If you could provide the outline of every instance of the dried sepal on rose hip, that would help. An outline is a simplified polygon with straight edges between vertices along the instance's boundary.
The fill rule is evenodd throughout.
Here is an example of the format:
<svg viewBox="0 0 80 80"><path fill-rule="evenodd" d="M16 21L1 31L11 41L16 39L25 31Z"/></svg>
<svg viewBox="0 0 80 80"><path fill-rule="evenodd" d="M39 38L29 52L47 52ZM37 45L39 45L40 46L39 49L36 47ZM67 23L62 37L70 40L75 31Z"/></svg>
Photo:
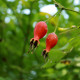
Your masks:
<svg viewBox="0 0 80 80"><path fill-rule="evenodd" d="M46 34L48 29L47 28L47 24L43 21L41 21L37 23L34 29L34 39L33 37L30 41L30 44L31 48L35 48L40 44L39 39L43 38Z"/></svg>
<svg viewBox="0 0 80 80"><path fill-rule="evenodd" d="M50 33L46 39L46 49L43 50L42 54L44 57L44 58L48 57L48 54L52 47L53 48L57 43L58 39L57 35L53 32L54 33Z"/></svg>

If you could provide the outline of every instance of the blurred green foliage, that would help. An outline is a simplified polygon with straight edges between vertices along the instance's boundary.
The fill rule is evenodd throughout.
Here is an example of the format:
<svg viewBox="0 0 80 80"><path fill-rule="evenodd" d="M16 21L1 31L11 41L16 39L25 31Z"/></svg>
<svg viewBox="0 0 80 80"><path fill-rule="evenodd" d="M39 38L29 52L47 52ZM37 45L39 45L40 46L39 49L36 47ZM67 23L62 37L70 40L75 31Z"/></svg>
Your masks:
<svg viewBox="0 0 80 80"><path fill-rule="evenodd" d="M29 53L27 55L27 53L29 49L29 42L30 40L33 36L34 25L35 23L40 21L44 21L48 19L46 16L46 14L49 18L51 15L47 13L41 12L40 13L40 8L44 6L45 5L54 4L53 0L0 0L0 80L80 80L80 14L70 11L65 11L65 13L70 17L67 19L66 20L63 14L64 10L61 14L58 27L56 34L58 35L58 42L56 46L50 51L48 59L45 60L41 54L43 50L44 48L45 50L45 41L48 34L54 31L55 27L57 23L57 19L59 18L59 15L47 22L48 28L48 32L46 36L42 39L40 40L40 44L38 48L35 50L33 54ZM76 7L80 12L80 2L79 0L79 5L74 5L74 0L55 0L58 2L62 5L67 8L73 9L73 11ZM70 64L61 63L62 60L70 60ZM28 9L30 12L30 14L24 14L23 10Z"/></svg>

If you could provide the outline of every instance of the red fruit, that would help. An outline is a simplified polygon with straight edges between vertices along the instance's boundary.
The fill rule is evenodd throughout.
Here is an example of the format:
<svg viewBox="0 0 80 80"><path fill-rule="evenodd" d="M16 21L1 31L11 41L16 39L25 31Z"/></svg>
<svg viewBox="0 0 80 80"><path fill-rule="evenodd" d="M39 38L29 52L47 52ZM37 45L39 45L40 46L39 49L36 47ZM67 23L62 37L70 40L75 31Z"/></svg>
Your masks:
<svg viewBox="0 0 80 80"><path fill-rule="evenodd" d="M57 44L58 38L56 34L54 33L50 33L46 39L46 50L45 48L42 54L43 56L47 57L49 55L47 53L49 52L51 48L52 48Z"/></svg>
<svg viewBox="0 0 80 80"><path fill-rule="evenodd" d="M52 48L57 44L58 38L56 34L54 33L50 33L46 39L46 51L49 52L51 48Z"/></svg>
<svg viewBox="0 0 80 80"><path fill-rule="evenodd" d="M30 41L36 41L36 46L38 42L39 43L40 43L39 40L40 39L44 37L47 32L48 28L47 30L47 24L45 22L41 21L37 23L34 30L34 38L30 39L32 40ZM33 43L34 42L32 42L32 43Z"/></svg>
<svg viewBox="0 0 80 80"><path fill-rule="evenodd" d="M37 40L38 40L44 37L47 32L47 24L45 22L41 21L37 23L34 30L34 39Z"/></svg>

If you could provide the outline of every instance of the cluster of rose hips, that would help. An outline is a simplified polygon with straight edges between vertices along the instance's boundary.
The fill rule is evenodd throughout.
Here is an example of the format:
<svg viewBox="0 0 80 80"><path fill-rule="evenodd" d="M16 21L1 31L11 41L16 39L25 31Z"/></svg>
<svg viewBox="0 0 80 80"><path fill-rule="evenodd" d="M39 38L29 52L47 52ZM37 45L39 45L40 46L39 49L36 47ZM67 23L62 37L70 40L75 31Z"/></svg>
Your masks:
<svg viewBox="0 0 80 80"><path fill-rule="evenodd" d="M35 49L33 48L35 48L40 44L39 39L43 38L46 34L48 30L47 28L47 24L43 21L41 21L37 23L34 29L34 39L33 37L30 41L30 44L31 48ZM42 55L46 58L47 57L49 52L51 49L52 48L57 44L58 39L57 35L53 32L54 33L51 33L47 36L46 41L46 49L43 50Z"/></svg>

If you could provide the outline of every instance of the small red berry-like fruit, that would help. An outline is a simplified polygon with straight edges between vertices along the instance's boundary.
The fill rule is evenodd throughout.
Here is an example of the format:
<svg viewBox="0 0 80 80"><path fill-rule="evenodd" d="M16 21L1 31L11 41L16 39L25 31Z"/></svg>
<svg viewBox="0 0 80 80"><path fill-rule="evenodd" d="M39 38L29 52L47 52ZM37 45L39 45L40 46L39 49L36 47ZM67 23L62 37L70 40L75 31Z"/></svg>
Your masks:
<svg viewBox="0 0 80 80"><path fill-rule="evenodd" d="M50 33L46 39L46 49L43 50L42 55L46 58L48 55L48 53L52 47L53 48L57 43L58 39L57 35L53 32L54 33Z"/></svg>
<svg viewBox="0 0 80 80"><path fill-rule="evenodd" d="M37 23L34 29L34 39L33 37L30 41L31 48L34 44L34 48L38 46L39 43L40 45L39 39L43 38L47 32L48 28L47 30L47 24L43 21L41 21Z"/></svg>

